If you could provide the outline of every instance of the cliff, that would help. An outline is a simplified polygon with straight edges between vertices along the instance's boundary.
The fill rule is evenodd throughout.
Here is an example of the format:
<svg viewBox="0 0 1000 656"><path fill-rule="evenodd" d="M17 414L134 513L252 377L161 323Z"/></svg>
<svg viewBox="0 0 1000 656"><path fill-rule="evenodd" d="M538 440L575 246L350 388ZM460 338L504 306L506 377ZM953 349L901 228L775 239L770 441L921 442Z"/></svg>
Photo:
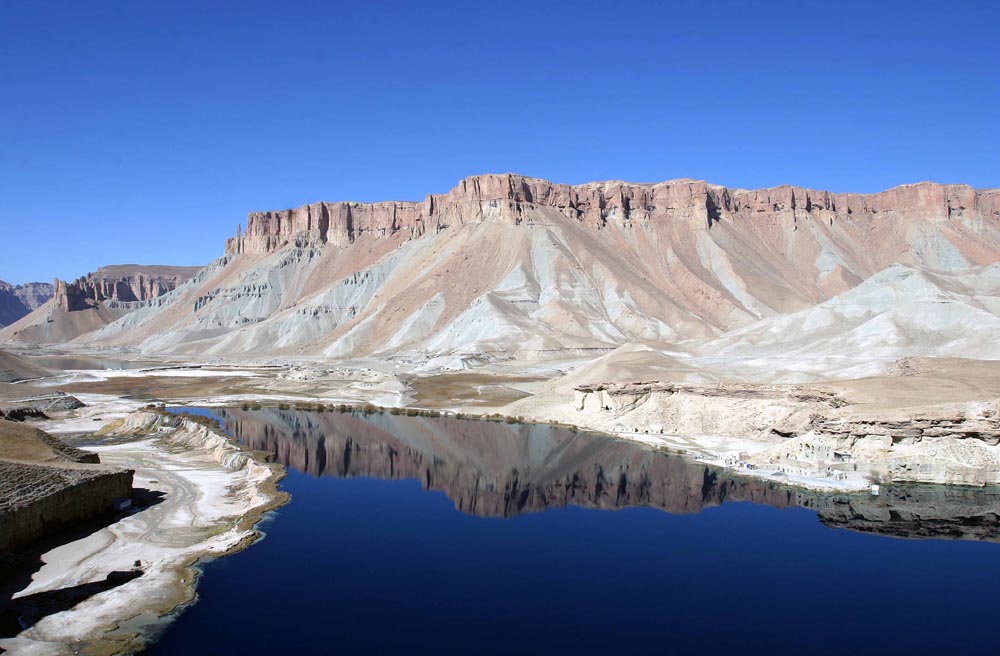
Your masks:
<svg viewBox="0 0 1000 656"><path fill-rule="evenodd" d="M362 234L384 237L401 231L413 237L455 225L488 222L519 224L534 210L547 207L596 230L611 222L628 223L668 221L687 222L711 228L714 223L752 220L793 225L799 221L863 223L877 219L895 220L916 214L936 221L1000 221L1000 190L976 190L966 185L944 185L927 182L901 186L876 194L833 193L790 186L756 190L733 189L687 178L652 184L615 181L568 185L512 174L470 176L446 194L428 195L423 202L318 202L294 209L249 213L246 231L227 241L226 254L271 252L298 240L347 246Z"/></svg>
<svg viewBox="0 0 1000 656"><path fill-rule="evenodd" d="M67 282L56 279L54 285L54 303L57 308L66 311L77 311L92 308L105 301L127 303L147 300L161 296L173 290L196 274L200 267L153 266L133 265L114 265L99 268L96 272L90 273L71 282Z"/></svg>
<svg viewBox="0 0 1000 656"><path fill-rule="evenodd" d="M59 308L96 307L96 312L35 313L0 333L0 338L31 342L75 341L163 354L210 356L312 355L332 358L407 354L448 358L433 365L460 368L491 358L531 361L597 355L631 342L675 344L689 340L710 340L757 324L767 334L747 333L747 342L779 335L825 338L823 314L844 315L847 331L830 347L843 352L865 335L856 317L888 321L932 318L954 328L906 330L884 358L923 354L927 346L907 336L939 335L953 357L988 357L997 349L988 338L993 306L977 300L1000 274L1000 266L967 279L960 273L1000 262L1000 192L959 185L913 184L872 195L838 194L786 186L749 192L686 179L654 184L607 182L571 186L508 174L469 177L448 193L431 195L421 202L317 203L295 209L251 214L246 229L227 242L227 254L172 292L140 304L123 302L153 293L84 281L58 289ZM775 328L783 316L802 323L803 331ZM704 343L706 353L735 348L727 342ZM880 306L842 312L844 305L877 302ZM899 299L928 302L918 314ZM976 334L953 336L973 325L985 327ZM842 295L871 281L851 298ZM847 370L855 363L833 359ZM816 309L818 316L792 315ZM948 304L929 304L940 295Z"/></svg>
<svg viewBox="0 0 1000 656"><path fill-rule="evenodd" d="M8 325L20 319L45 303L52 297L54 289L50 283L33 282L15 286L0 280L0 326Z"/></svg>
<svg viewBox="0 0 1000 656"><path fill-rule="evenodd" d="M0 341L13 341L35 343L62 343L69 342L84 334L98 330L148 303L157 301L189 280L199 271L199 267L152 266L127 264L102 267L71 282L56 279L53 286L53 296L47 302L10 325L0 329Z"/></svg>

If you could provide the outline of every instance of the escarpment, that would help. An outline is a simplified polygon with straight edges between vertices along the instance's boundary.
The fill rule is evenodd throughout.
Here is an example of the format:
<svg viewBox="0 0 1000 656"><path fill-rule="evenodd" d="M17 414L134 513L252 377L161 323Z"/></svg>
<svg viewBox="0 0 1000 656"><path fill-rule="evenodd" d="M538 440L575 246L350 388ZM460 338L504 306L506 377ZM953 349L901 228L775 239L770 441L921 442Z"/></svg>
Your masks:
<svg viewBox="0 0 1000 656"><path fill-rule="evenodd" d="M158 303L179 287L194 278L200 268L150 265L115 265L104 267L70 282L59 280L54 281L52 297L48 301L17 321L0 330L0 341L13 341L29 343L58 343L69 342L82 335L95 331L141 307Z"/></svg>
<svg viewBox="0 0 1000 656"><path fill-rule="evenodd" d="M854 308L888 294L938 296L949 303L919 317L948 316L965 324L1000 321L978 298L1000 270L980 271L974 279L950 274L1000 263L1000 192L958 185L914 184L875 194L838 194L789 186L749 191L685 179L645 185L613 181L572 186L507 174L468 177L447 193L428 195L423 202L317 203L293 209L250 214L246 228L227 241L226 254L176 289L137 304L126 299L143 299L172 287L126 280L61 286L57 303L0 332L0 339L41 342L70 341L137 348L148 353L209 356L313 355L334 358L411 354L446 358L440 365L459 368L487 359L531 360L604 353L631 342L670 343L718 338L761 322L759 331L737 334L747 344L776 333L804 339L780 349L822 352L804 338L831 341L834 326L844 326L836 348L861 336L861 323L901 321L894 298L874 308ZM950 355L969 358L993 348L981 334L963 340L946 339ZM911 355L905 334L886 356ZM776 321L791 316L802 329L782 330ZM725 352L738 347L721 340L705 349ZM960 297L955 292L971 285L980 288ZM94 306L93 316L70 309ZM791 315L815 308L815 315Z"/></svg>
<svg viewBox="0 0 1000 656"><path fill-rule="evenodd" d="M512 174L489 174L466 178L448 193L428 195L423 202L320 202L286 210L249 213L245 234L238 228L236 237L227 241L226 253L267 253L300 239L346 246L363 234L385 237L401 231L412 237L466 223L498 222L514 224L539 220L531 214L538 209L551 210L598 230L609 223L629 224L653 221L685 222L710 228L716 223L751 220L790 225L794 228L799 220L860 225L875 219L895 220L916 215L936 221L1000 221L1000 192L993 190L978 191L966 185L943 185L928 182L902 186L875 194L834 193L787 186L756 190L735 189L687 179L641 184L617 181L568 185Z"/></svg>
<svg viewBox="0 0 1000 656"><path fill-rule="evenodd" d="M96 271L69 282L56 279L54 286L54 301L57 308L67 311L76 311L90 309L103 302L127 303L150 300L172 291L195 275L201 267L150 266L134 265L115 265L100 268Z"/></svg>

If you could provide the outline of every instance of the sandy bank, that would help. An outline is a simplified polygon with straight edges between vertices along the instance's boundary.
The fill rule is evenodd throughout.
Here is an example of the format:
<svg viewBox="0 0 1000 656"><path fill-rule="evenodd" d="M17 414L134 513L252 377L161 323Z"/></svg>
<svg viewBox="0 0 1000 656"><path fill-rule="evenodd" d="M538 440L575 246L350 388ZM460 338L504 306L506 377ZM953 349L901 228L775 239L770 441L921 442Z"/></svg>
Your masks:
<svg viewBox="0 0 1000 656"><path fill-rule="evenodd" d="M66 611L50 614L16 637L0 641L0 647L24 654L129 653L136 651L174 609L194 599L197 573L193 566L201 559L221 556L243 548L257 537L254 527L266 511L284 503L287 497L276 489L284 470L280 466L265 464L227 439L225 435L202 423L156 412L136 411L100 430L101 444L92 448L106 464L135 469L134 487L155 501L102 530L43 554L44 565L17 598L104 581L110 572L141 569L142 575L109 591L96 594Z"/></svg>

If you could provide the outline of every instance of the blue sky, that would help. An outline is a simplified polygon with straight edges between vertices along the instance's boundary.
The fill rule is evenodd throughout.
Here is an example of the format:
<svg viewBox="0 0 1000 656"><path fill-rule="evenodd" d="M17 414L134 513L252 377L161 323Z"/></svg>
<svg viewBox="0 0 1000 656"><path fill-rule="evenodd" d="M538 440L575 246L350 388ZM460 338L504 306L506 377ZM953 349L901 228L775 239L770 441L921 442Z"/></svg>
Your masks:
<svg viewBox="0 0 1000 656"><path fill-rule="evenodd" d="M109 263L203 264L222 254L223 241L249 211L285 208L319 200L422 199L426 193L444 192L468 174L512 171L572 184L605 178L647 182L687 176L730 186L757 187L788 183L837 191L871 192L920 179L999 187L1000 99L1000 2L726 2L268 2L7 2L0 3L0 225L4 239L0 278L15 282L72 278Z"/></svg>

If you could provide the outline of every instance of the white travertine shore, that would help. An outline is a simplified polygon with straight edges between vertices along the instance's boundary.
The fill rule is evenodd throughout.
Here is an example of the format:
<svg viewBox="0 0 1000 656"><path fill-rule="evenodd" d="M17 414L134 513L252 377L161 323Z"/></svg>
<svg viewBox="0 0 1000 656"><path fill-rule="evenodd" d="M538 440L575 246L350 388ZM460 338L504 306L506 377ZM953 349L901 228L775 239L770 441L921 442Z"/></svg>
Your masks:
<svg viewBox="0 0 1000 656"><path fill-rule="evenodd" d="M68 610L48 616L14 638L0 641L0 648L27 654L130 653L141 645L147 631L154 630L173 609L194 599L196 575L193 565L202 559L221 556L248 544L256 536L254 525L264 511L281 503L285 497L274 487L283 470L277 466L260 464L220 434L199 423L136 410L107 426L104 432L112 443L93 447L104 463L135 469L134 487L163 494L161 502L141 508L88 537L61 546L43 555L44 565L33 577L31 585L17 594L16 598L102 580L112 571L130 571L138 564L143 575L102 594L97 594ZM116 401L94 404L60 426L70 430L96 413L109 418L120 413L126 403Z"/></svg>

